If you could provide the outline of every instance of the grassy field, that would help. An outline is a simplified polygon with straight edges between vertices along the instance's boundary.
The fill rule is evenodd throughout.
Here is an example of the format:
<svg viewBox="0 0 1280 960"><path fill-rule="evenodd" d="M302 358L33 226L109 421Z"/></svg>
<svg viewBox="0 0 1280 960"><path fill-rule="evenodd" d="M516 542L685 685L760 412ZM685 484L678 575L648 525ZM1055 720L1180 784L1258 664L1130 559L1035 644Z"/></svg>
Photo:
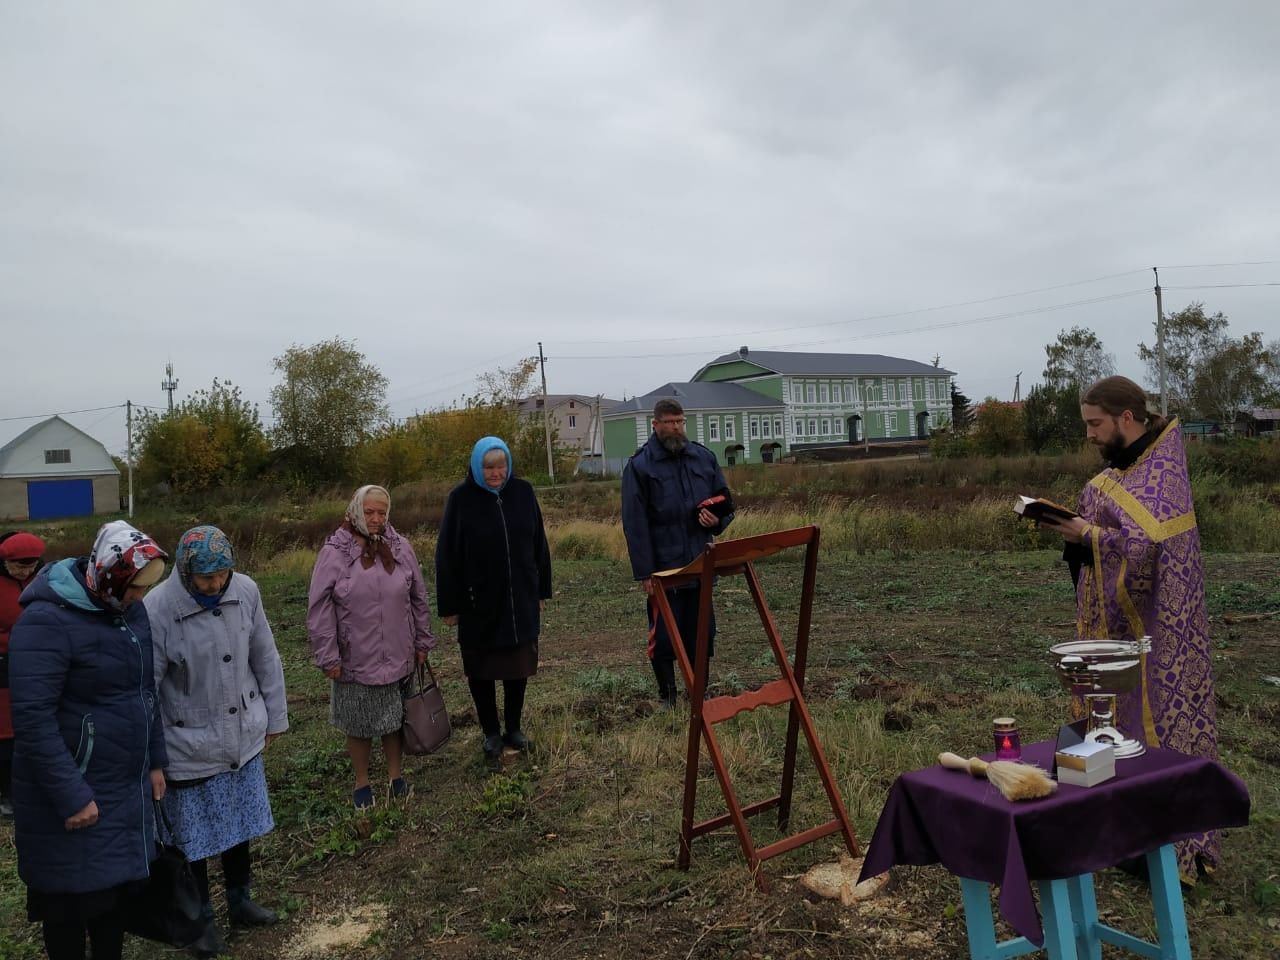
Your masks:
<svg viewBox="0 0 1280 960"><path fill-rule="evenodd" d="M555 597L546 613L540 672L531 684L526 728L537 748L498 776L486 776L452 631L441 626L437 667L455 723L454 738L440 754L408 763L416 794L401 805L384 802L362 823L349 810L350 775L339 735L327 723L327 684L308 662L304 625L308 546L262 564L261 584L287 670L292 729L267 755L277 830L257 845L259 897L287 916L275 929L236 936L231 949L240 958L308 957L809 957L958 958L967 956L957 883L940 867L900 870L886 895L852 909L806 896L794 877L837 851L830 842L806 847L768 863L772 892L755 892L731 831L696 840L691 871L674 869L685 726L681 715L654 714L643 648L642 600L604 531L589 525L575 546L558 527ZM900 772L929 763L942 748L966 754L987 749L991 716L1016 714L1029 741L1048 737L1068 711L1044 652L1049 644L1072 635L1073 602L1068 578L1055 553L1028 541L1021 550L887 550L835 536L821 560L807 691L810 705L859 837L868 840L888 787ZM1187 911L1194 956L1245 960L1280 954L1280 690L1262 678L1280 673L1280 619L1236 620L1236 616L1280 610L1279 556L1254 553L1207 556L1223 761L1246 781L1253 795L1253 824L1225 837L1223 870L1188 894ZM771 664L743 584L729 581L718 592L720 638L713 673L718 692L736 691L771 677ZM747 801L776 791L785 712L760 709L721 728L732 771ZM11 827L0 827L0 957L40 957L14 870ZM1114 870L1097 877L1102 916L1141 935L1155 930L1143 886ZM794 629L799 563L780 559L761 564L762 575L784 633ZM826 809L815 775L801 762L792 827L825 820ZM700 817L720 812L720 793L707 766L700 787ZM757 818L757 840L775 837L767 818ZM135 942L131 957L153 957L164 952ZM430 532L414 537L429 548Z"/></svg>

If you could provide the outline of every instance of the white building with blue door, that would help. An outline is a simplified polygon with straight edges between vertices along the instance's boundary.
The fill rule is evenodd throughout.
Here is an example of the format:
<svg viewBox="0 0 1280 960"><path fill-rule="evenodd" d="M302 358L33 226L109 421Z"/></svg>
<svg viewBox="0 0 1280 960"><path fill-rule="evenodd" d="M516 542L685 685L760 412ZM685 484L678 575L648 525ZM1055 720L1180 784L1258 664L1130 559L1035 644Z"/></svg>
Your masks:
<svg viewBox="0 0 1280 960"><path fill-rule="evenodd" d="M114 513L120 509L120 472L103 444L57 415L31 427L0 448L0 519L32 520Z"/></svg>

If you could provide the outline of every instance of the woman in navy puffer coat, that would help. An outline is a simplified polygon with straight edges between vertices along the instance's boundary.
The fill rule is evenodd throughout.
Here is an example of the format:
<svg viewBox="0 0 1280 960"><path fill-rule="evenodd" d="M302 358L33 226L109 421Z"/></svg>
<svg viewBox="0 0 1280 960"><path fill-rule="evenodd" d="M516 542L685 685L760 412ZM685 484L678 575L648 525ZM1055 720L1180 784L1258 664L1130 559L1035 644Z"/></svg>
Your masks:
<svg viewBox="0 0 1280 960"><path fill-rule="evenodd" d="M147 879L155 850L152 800L164 796L166 753L156 702L149 623L141 598L163 573L165 553L150 539L121 520L102 527L90 557L65 560L47 567L22 594L23 613L11 632L10 661L15 747L13 792L19 875L28 888L28 919L44 922L44 939L49 958L83 957L86 932L96 960L121 957L124 907L137 882Z"/></svg>

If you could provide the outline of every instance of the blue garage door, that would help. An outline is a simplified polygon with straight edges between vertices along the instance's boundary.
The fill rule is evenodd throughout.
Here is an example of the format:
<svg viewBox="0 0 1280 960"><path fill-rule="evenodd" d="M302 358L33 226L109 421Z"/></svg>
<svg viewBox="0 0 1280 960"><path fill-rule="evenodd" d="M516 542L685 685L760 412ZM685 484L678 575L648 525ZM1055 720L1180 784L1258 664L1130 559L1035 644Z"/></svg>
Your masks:
<svg viewBox="0 0 1280 960"><path fill-rule="evenodd" d="M94 512L92 479L72 479L66 480L32 481L27 483L28 501L28 514L30 519L43 519L76 516L91 516Z"/></svg>

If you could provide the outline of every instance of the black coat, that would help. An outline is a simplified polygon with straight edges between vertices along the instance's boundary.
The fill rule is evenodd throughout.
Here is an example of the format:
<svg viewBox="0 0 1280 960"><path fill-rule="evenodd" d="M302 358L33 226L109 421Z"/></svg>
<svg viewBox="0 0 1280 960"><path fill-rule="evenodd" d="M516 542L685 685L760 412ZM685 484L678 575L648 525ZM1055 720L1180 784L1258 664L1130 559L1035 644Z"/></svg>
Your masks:
<svg viewBox="0 0 1280 960"><path fill-rule="evenodd" d="M551 597L551 561L542 516L532 485L512 475L499 496L481 486L468 471L468 478L449 494L436 550L436 597L440 616L459 616L458 639L464 650L489 651L508 649L537 642L540 630L540 601Z"/></svg>
<svg viewBox="0 0 1280 960"><path fill-rule="evenodd" d="M634 577L640 581L659 571L682 567L700 555L714 536L724 532L734 518L732 513L722 518L717 526L705 529L696 520L698 504L728 487L713 451L691 440L681 453L670 453L654 434L650 438L628 462L622 474L622 521Z"/></svg>

